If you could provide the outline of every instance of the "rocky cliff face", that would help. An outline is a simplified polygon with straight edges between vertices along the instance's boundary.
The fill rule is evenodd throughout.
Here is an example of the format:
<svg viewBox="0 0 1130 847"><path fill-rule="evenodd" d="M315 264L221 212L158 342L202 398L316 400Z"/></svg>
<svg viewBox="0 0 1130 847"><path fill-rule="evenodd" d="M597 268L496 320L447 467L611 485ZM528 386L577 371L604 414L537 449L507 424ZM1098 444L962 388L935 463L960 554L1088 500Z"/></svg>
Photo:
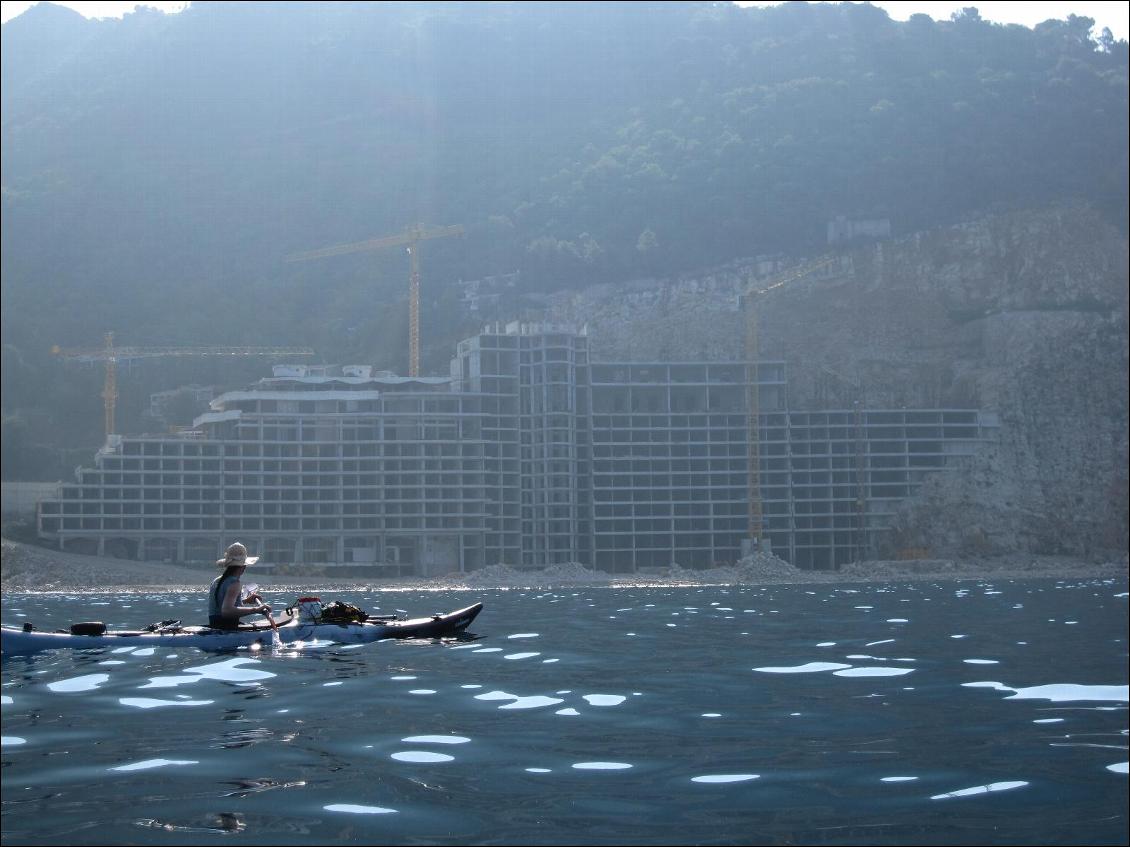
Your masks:
<svg viewBox="0 0 1130 847"><path fill-rule="evenodd" d="M1060 208L991 215L961 225L836 253L829 264L754 298L761 358L787 361L792 409L871 407L976 407L999 416L999 437L957 474L936 478L904 511L899 543L927 547L939 555L1020 551L1047 553L1126 549L1128 442L1127 239L1086 208ZM589 323L595 356L604 359L708 360L744 358L745 317L738 303L738 293L776 281L757 277L755 263L737 263L697 277L596 287L553 297L547 317Z"/></svg>

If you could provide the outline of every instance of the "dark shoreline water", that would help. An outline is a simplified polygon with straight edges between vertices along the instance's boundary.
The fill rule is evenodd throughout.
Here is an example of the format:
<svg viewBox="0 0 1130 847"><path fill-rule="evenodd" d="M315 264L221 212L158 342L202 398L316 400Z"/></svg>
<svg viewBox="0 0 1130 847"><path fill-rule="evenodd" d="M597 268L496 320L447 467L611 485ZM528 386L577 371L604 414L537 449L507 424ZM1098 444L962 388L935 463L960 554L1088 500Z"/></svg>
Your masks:
<svg viewBox="0 0 1130 847"><path fill-rule="evenodd" d="M1127 844L1127 583L1122 579L738 587L505 590L335 595L372 611L428 613L484 600L473 641L404 642L208 654L194 649L53 652L3 661L2 844L375 844ZM203 608L202 595L6 595L2 620L52 627L95 617L121 628L173 617L194 622Z"/></svg>

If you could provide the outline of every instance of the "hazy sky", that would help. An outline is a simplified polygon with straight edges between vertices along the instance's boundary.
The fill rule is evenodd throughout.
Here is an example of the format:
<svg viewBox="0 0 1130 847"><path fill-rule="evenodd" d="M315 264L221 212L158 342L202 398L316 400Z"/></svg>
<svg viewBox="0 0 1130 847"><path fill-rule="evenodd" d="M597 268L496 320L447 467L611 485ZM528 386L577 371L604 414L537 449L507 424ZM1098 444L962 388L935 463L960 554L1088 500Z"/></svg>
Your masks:
<svg viewBox="0 0 1130 847"><path fill-rule="evenodd" d="M1030 27L1048 18L1066 18L1070 13L1096 20L1096 35L1105 27L1109 27L1116 38L1127 39L1130 17L1130 4L1124 0L1101 0L1097 2L1074 2L1067 0L1060 2L1019 2L1012 0L1005 2L979 2L975 0L962 0L958 2L873 2L873 5L884 8L893 19L906 20L910 15L921 12L937 20L948 19L954 11L967 6L976 6L984 19L1002 23L1018 23ZM75 9L87 17L118 17L134 9L136 2L90 2L61 2L57 4ZM8 21L35 3L4 0L0 4L0 19ZM179 11L187 4L183 2L149 2L144 4L168 11ZM740 5L776 5L752 0L740 0Z"/></svg>

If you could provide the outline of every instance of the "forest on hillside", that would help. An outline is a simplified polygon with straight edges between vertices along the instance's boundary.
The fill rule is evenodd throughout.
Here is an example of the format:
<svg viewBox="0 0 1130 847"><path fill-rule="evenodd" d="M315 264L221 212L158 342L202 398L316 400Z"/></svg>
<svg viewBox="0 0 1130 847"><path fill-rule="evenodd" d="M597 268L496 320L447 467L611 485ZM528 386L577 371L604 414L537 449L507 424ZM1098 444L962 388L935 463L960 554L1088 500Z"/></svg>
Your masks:
<svg viewBox="0 0 1130 847"><path fill-rule="evenodd" d="M3 478L57 478L102 441L98 370L63 367L49 346L96 347L111 329L120 343L141 345L278 344L314 346L326 361L361 361L405 371L407 260L398 248L288 265L289 253L402 232L410 224L464 225L466 236L429 242L422 251L424 371L444 372L453 339L475 328L458 309L456 281L518 272L519 294L682 273L756 255L805 256L823 251L830 218L889 219L895 236L941 226L981 211L1082 200L1127 232L1128 47L1080 16L1027 28L989 23L972 6L945 22L918 15L899 23L869 4L805 4L743 9L728 3L195 3L175 16L142 9L119 20L91 20L44 2L2 27L2 192ZM261 361L230 365L183 362L139 369L120 417L134 427L145 393L191 382L240 383L261 372Z"/></svg>

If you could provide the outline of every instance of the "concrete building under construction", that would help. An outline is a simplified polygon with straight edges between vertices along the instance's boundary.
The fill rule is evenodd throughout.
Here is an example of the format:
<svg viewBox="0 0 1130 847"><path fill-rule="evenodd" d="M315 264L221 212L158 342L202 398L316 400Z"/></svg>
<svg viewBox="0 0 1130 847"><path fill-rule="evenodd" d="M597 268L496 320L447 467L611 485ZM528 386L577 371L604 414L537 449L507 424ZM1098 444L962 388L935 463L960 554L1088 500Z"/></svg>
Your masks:
<svg viewBox="0 0 1130 847"><path fill-rule="evenodd" d="M587 331L558 325L513 323L493 326L459 343L449 377L401 377L364 366L276 365L272 377L217 397L190 430L171 435L111 437L89 467L38 508L38 532L68 550L147 560L210 561L237 538L274 563L355 565L381 573L436 575L501 563L525 568L574 561L615 573L662 566L707 567L736 560L752 537L801 568L831 569L867 555L898 507L931 474L944 472L991 435L996 421L975 409L790 411L784 362L590 362ZM751 527L751 484L760 526Z"/></svg>

